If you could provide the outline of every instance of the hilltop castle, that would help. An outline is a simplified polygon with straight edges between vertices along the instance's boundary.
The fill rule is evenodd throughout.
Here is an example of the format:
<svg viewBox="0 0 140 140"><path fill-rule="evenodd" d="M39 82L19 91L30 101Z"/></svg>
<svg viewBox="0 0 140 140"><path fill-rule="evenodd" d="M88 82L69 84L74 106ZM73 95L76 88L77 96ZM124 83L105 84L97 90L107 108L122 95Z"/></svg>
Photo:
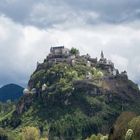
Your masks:
<svg viewBox="0 0 140 140"><path fill-rule="evenodd" d="M114 67L114 63L110 60L104 57L104 55L103 51L101 51L101 55L99 60L96 58L91 58L89 54L85 55L80 55L78 50L74 48L70 49L66 48L63 46L58 46L56 47L52 47L50 48L50 52L49 54L44 61L44 63L39 63L38 62L36 71L40 70L41 69L46 69L51 66L58 63L62 63L64 62L72 66L74 66L78 64L81 64L87 66L87 68L91 69L96 70L96 68L98 68L104 72L102 73L101 71L100 74L102 78L103 79L116 78L114 77L119 76L127 78L127 72L125 71L119 74L119 70ZM88 72L88 69L85 75L85 79L82 80L97 80L99 79L95 79L91 73L90 74L90 69ZM37 89L33 88L34 89L26 89L24 90L24 94L30 94L28 93L34 94L38 92ZM41 90L44 91L47 89L47 85L45 84L43 84Z"/></svg>
<svg viewBox="0 0 140 140"><path fill-rule="evenodd" d="M56 47L52 47L50 48L50 52L46 59L46 61L50 63L50 64L62 62L66 62L70 64L74 64L77 60L78 58L83 60L87 62L87 66L92 66L100 68L108 71L111 75L115 75L118 74L118 70L116 68L115 70L114 63L110 60L108 60L108 59L104 57L104 54L102 50L101 52L101 56L99 60L96 58L91 58L89 54L80 56L79 53L75 54L71 53L71 50L67 48L66 48L63 46L58 46Z"/></svg>

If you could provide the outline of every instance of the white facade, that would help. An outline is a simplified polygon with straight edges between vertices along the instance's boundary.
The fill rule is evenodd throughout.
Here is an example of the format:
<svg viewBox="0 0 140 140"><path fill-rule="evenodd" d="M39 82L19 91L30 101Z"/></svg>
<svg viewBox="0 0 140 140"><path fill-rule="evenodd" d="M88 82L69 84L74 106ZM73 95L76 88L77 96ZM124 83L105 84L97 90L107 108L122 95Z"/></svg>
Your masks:
<svg viewBox="0 0 140 140"><path fill-rule="evenodd" d="M87 72L86 77L86 79L90 79L90 81L93 77L91 73L89 72Z"/></svg>
<svg viewBox="0 0 140 140"><path fill-rule="evenodd" d="M45 84L43 84L42 87L42 91L45 91L47 89L47 85Z"/></svg>
<svg viewBox="0 0 140 140"><path fill-rule="evenodd" d="M23 91L24 96L26 94L30 94L30 93L29 89L25 88Z"/></svg>
<svg viewBox="0 0 140 140"><path fill-rule="evenodd" d="M31 91L32 94L36 94L37 90L36 92L36 88L33 88Z"/></svg>

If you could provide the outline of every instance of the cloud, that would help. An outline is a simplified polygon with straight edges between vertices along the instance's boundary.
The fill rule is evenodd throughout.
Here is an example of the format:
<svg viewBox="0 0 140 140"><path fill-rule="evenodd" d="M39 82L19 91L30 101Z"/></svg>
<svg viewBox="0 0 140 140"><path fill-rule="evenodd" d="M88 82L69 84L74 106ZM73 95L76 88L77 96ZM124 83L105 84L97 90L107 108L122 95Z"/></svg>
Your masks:
<svg viewBox="0 0 140 140"><path fill-rule="evenodd" d="M127 70L128 70L128 59L121 56L115 55L111 55L111 59L115 64L117 68L118 66L120 71Z"/></svg>
<svg viewBox="0 0 140 140"><path fill-rule="evenodd" d="M42 3L40 3L34 6L32 11L28 18L30 23L39 27L44 27L48 28L56 26L56 25L67 24L69 23L71 26L71 27L75 26L79 26L79 24L81 25L86 24L86 23L88 20L93 21L93 22L99 18L99 14L93 11L77 11L73 10L70 6L65 4L61 5L49 5Z"/></svg>
<svg viewBox="0 0 140 140"><path fill-rule="evenodd" d="M68 22L72 25L77 26L85 24L88 24L93 26L97 24L107 23L114 24L120 24L124 23L133 22L140 19L140 1L138 0L119 0L115 1L109 0L77 0L50 0L52 1L46 0L26 0L22 1L16 0L2 0L0 3L0 13L9 17L15 21L21 24L26 25L33 25L42 28L50 28L57 25Z"/></svg>
<svg viewBox="0 0 140 140"><path fill-rule="evenodd" d="M48 50L47 46L43 45L43 49L41 44L42 44L47 42L45 38L44 31L40 30L36 29L38 28L28 26L26 27L23 26L15 23L11 20L8 18L2 16L1 18L0 16L0 53L1 51L0 60L1 60L0 65L0 75L1 79L0 80L0 84L3 85L7 83L15 82L23 85L28 82L27 81L27 76L29 79L29 76L35 67L37 60L39 60L43 57L40 57L40 52L44 52ZM41 43L40 41L41 38ZM40 42L39 44L37 43Z"/></svg>
<svg viewBox="0 0 140 140"><path fill-rule="evenodd" d="M140 28L134 28L135 24L130 26L129 24L124 25L120 25L100 24L95 26L85 25L87 24L74 28L72 28L69 23L67 23L60 25L47 29L38 28L32 25L22 25L14 21L9 18L4 16L0 16L0 61L0 85L3 85L7 83L17 83L21 85L26 85L30 77L31 73L35 70L37 61L42 62L43 60L49 52L49 47L57 45L64 45L69 48L74 47L78 48L82 54L89 53L92 57L96 57L100 55L100 51L103 50L106 57L112 60L117 68L122 71L127 70L130 78L139 84L140 76L140 63L139 65L140 59L140 54L139 56L140 48Z"/></svg>

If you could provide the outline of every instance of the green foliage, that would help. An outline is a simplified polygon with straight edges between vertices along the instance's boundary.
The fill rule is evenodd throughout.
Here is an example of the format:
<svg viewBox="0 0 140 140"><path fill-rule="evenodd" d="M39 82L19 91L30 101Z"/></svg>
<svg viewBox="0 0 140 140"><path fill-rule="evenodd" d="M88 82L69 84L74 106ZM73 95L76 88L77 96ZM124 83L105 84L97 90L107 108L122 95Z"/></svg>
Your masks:
<svg viewBox="0 0 140 140"><path fill-rule="evenodd" d="M94 134L87 140L97 140L97 136Z"/></svg>
<svg viewBox="0 0 140 140"><path fill-rule="evenodd" d="M34 127L28 127L30 126L23 128L22 131L22 140L39 140L40 136L40 133L38 129Z"/></svg>
<svg viewBox="0 0 140 140"><path fill-rule="evenodd" d="M133 130L134 133L133 138L135 140L140 140L140 116L134 118L129 122L128 127Z"/></svg>
<svg viewBox="0 0 140 140"><path fill-rule="evenodd" d="M108 135L104 136L99 140L108 140Z"/></svg>
<svg viewBox="0 0 140 140"><path fill-rule="evenodd" d="M112 135L110 135L110 140L119 139L120 140L124 140L125 138L126 133L128 129L128 124L132 119L133 118L136 116L135 113L129 112L123 112L118 118L116 122L114 127L114 131Z"/></svg>
<svg viewBox="0 0 140 140"><path fill-rule="evenodd" d="M101 134L99 134L97 135L94 134L92 135L88 138L85 140L108 140L108 135L104 136Z"/></svg>
<svg viewBox="0 0 140 140"><path fill-rule="evenodd" d="M102 101L101 103L98 99L91 97L87 97L89 96L86 97L87 101L88 102L92 109L93 110L98 112L98 111L102 110L102 109L104 105Z"/></svg>
<svg viewBox="0 0 140 140"><path fill-rule="evenodd" d="M0 129L0 139L3 140L8 140L8 136L5 130L1 128Z"/></svg>
<svg viewBox="0 0 140 140"><path fill-rule="evenodd" d="M6 102L8 103L0 103L0 122L4 122L3 121L8 119L11 118L12 115L15 109L15 103L10 101Z"/></svg>
<svg viewBox="0 0 140 140"><path fill-rule="evenodd" d="M99 70L96 74L96 77L99 78L103 77L103 73L100 71Z"/></svg>
<svg viewBox="0 0 140 140"><path fill-rule="evenodd" d="M39 140L49 140L46 138L42 138Z"/></svg>
<svg viewBox="0 0 140 140"><path fill-rule="evenodd" d="M79 54L79 50L75 48L71 48L70 53L74 55L75 55Z"/></svg>
<svg viewBox="0 0 140 140"><path fill-rule="evenodd" d="M135 118L135 114L128 112L130 113L126 112L128 113L123 113L118 119L115 126L115 130L113 136L110 136L110 140L118 139L121 140L140 140L140 116L136 117Z"/></svg>
<svg viewBox="0 0 140 140"><path fill-rule="evenodd" d="M91 71L93 76L95 79L99 79L103 77L104 76L103 72L97 69L94 69Z"/></svg>

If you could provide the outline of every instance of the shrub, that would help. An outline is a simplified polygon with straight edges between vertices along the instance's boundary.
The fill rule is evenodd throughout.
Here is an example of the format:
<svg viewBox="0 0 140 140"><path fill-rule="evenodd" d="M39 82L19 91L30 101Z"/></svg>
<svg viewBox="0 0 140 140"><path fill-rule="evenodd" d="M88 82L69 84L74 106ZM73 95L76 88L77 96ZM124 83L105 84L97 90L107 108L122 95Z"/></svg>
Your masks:
<svg viewBox="0 0 140 140"><path fill-rule="evenodd" d="M108 140L108 135L104 136L102 134L98 134L97 137L94 133L93 135L90 136L92 137L85 139L88 140Z"/></svg>
<svg viewBox="0 0 140 140"><path fill-rule="evenodd" d="M94 134L87 140L97 140L97 136Z"/></svg>
<svg viewBox="0 0 140 140"><path fill-rule="evenodd" d="M103 136L98 140L108 140L108 136L106 135L107 136Z"/></svg>
<svg viewBox="0 0 140 140"><path fill-rule="evenodd" d="M98 71L96 75L97 78L99 78L103 77L103 73L100 71Z"/></svg>
<svg viewBox="0 0 140 140"><path fill-rule="evenodd" d="M70 53L74 55L75 55L79 54L79 50L75 48L71 48Z"/></svg>
<svg viewBox="0 0 140 140"><path fill-rule="evenodd" d="M40 136L40 133L38 129L34 127L25 127L24 129L23 127L22 134L22 140L39 140Z"/></svg>

